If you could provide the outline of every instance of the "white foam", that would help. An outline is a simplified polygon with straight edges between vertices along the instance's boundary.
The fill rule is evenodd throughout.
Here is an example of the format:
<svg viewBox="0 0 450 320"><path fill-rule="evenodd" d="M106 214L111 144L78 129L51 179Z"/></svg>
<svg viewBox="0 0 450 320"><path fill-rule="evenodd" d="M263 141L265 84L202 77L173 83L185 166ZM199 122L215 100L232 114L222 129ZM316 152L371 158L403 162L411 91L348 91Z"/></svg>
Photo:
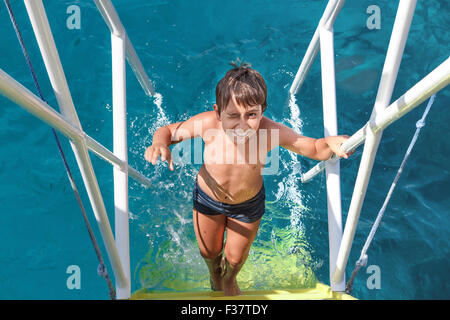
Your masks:
<svg viewBox="0 0 450 320"><path fill-rule="evenodd" d="M155 99L154 102L158 109L157 118L155 122L153 122L152 129L155 131L160 127L170 124L169 120L165 112L164 113L164 108L162 107L163 99L162 95L159 93L155 93L154 95Z"/></svg>
<svg viewBox="0 0 450 320"><path fill-rule="evenodd" d="M285 192L285 198L296 205L290 207L290 215L291 227L296 230L301 231L303 230L303 226L301 218L302 216L302 207L304 207L302 202L303 196L299 186L301 185L299 177L301 174L301 167L298 161L298 155L292 152L287 152L292 160L287 163L288 169L293 171L285 178L283 180ZM302 129L303 123L300 117L300 109L296 102L295 96L290 93L289 102L289 107L291 115L287 120L294 131L300 134L302 133Z"/></svg>
<svg viewBox="0 0 450 320"><path fill-rule="evenodd" d="M296 100L295 96L290 93L289 94L289 106L291 114L291 116L287 121L296 132L301 134L302 133L302 129L303 123L300 117L300 110L296 102Z"/></svg>

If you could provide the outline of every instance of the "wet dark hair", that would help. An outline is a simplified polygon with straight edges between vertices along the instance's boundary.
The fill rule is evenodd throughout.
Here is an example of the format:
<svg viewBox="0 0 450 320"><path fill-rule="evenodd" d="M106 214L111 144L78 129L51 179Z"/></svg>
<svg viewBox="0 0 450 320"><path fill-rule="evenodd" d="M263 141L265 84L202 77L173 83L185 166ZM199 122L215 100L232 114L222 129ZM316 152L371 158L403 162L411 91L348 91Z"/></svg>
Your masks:
<svg viewBox="0 0 450 320"><path fill-rule="evenodd" d="M267 87L263 78L259 72L251 68L250 69L250 64L241 62L239 57L236 62L230 62L230 65L234 66L234 68L229 70L225 75L218 83L216 87L216 102L219 114L225 109L233 95L237 103L246 107L257 105L262 105L262 112L264 112L267 106Z"/></svg>

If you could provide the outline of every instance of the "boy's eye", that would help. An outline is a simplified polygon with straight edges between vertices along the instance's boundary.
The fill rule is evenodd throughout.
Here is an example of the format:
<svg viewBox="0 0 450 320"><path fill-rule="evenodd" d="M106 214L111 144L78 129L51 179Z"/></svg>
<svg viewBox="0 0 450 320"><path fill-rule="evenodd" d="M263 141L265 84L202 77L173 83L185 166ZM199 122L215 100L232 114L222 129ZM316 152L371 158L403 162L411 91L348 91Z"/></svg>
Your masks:
<svg viewBox="0 0 450 320"><path fill-rule="evenodd" d="M233 118L237 118L241 116L238 114L228 114L228 117ZM248 116L253 117L257 116L257 113L252 113L254 112L250 113L249 112Z"/></svg>

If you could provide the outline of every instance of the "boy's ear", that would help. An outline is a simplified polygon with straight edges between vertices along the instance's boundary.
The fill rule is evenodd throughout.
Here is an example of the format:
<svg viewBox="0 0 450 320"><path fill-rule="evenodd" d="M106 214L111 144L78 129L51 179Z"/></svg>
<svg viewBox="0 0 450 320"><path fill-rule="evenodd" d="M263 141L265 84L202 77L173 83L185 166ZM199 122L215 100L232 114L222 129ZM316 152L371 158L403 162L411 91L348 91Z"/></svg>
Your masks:
<svg viewBox="0 0 450 320"><path fill-rule="evenodd" d="M215 104L214 103L213 108L216 114L218 120L220 120L220 116L218 108L218 106L219 105Z"/></svg>

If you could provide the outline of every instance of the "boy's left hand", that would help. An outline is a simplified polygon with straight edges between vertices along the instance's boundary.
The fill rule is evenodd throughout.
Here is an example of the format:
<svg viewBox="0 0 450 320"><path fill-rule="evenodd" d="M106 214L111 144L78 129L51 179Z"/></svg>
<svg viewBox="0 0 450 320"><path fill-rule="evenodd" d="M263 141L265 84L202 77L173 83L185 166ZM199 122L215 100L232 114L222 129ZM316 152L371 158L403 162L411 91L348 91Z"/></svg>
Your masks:
<svg viewBox="0 0 450 320"><path fill-rule="evenodd" d="M349 139L349 135L341 135L337 136L329 136L325 138L326 141L329 147L332 151L334 153L338 156L346 159L355 152L353 151L355 150L348 152L344 152L344 150L341 150L341 146L345 141Z"/></svg>

